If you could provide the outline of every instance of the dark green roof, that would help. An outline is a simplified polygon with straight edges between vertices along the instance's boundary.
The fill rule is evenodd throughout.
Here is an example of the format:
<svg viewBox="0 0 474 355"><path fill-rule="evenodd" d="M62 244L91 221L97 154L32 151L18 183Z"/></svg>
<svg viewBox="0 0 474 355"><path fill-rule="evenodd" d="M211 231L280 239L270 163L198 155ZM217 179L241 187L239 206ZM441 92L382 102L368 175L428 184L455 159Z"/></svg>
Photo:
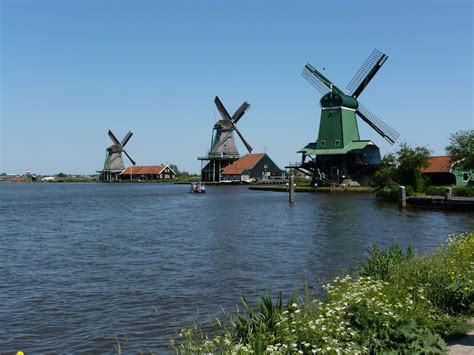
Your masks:
<svg viewBox="0 0 474 355"><path fill-rule="evenodd" d="M345 147L337 149L316 149L317 145L316 143L311 143L299 151L297 153L304 153L308 155L330 155L347 154L348 152L355 151L363 150L366 146L371 145L376 145L369 140L361 140L359 141L353 141L346 145Z"/></svg>

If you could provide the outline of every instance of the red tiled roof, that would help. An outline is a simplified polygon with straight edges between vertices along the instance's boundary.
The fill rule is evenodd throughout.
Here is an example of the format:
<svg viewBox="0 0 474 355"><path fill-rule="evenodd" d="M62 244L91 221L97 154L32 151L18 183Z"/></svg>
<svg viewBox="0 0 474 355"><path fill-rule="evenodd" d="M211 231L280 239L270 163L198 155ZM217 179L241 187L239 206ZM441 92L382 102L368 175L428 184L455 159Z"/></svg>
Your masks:
<svg viewBox="0 0 474 355"><path fill-rule="evenodd" d="M159 174L168 166L164 165L159 165L157 166L130 166L125 169L121 172L121 174L126 175L131 175L129 174L138 175L150 175Z"/></svg>
<svg viewBox="0 0 474 355"><path fill-rule="evenodd" d="M445 173L449 172L452 164L452 158L449 156L434 156L429 158L428 163L429 165L425 168L421 168L421 172L424 173Z"/></svg>
<svg viewBox="0 0 474 355"><path fill-rule="evenodd" d="M239 175L243 173L246 169L251 169L263 158L264 154L262 153L257 153L255 154L249 154L241 158L225 168L222 174L225 175Z"/></svg>

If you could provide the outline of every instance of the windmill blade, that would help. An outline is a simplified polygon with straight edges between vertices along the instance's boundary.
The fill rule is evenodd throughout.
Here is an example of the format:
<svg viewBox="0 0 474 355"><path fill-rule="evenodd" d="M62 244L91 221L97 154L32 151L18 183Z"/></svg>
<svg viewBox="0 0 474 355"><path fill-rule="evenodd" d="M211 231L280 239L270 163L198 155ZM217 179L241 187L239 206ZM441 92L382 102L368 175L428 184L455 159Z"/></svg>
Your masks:
<svg viewBox="0 0 474 355"><path fill-rule="evenodd" d="M132 137L133 133L130 131L129 131L126 136L125 136L121 142L122 147L124 147L130 139Z"/></svg>
<svg viewBox="0 0 474 355"><path fill-rule="evenodd" d="M124 149L123 151L128 158L135 167L136 163L129 155Z"/></svg>
<svg viewBox="0 0 474 355"><path fill-rule="evenodd" d="M118 139L116 137L112 132L110 129L108 132L108 134L114 144L120 145L120 143Z"/></svg>
<svg viewBox="0 0 474 355"><path fill-rule="evenodd" d="M231 120L231 118L229 114L220 100L216 95L215 99L215 103L221 115L224 120Z"/></svg>
<svg viewBox="0 0 474 355"><path fill-rule="evenodd" d="M231 119L235 123L237 123L240 119L250 107L250 104L246 102L244 102L234 114Z"/></svg>
<svg viewBox="0 0 474 355"><path fill-rule="evenodd" d="M302 73L302 76L324 95L332 91L340 95L345 95L343 91L341 90L321 73L308 63L305 67Z"/></svg>
<svg viewBox="0 0 474 355"><path fill-rule="evenodd" d="M370 55L360 68L348 85L347 88L349 91L349 96L356 98L359 96L368 84L385 62L388 56L376 49L375 48Z"/></svg>
<svg viewBox="0 0 474 355"><path fill-rule="evenodd" d="M308 63L303 70L302 75L309 83L324 95L331 92L332 83L327 79L318 71L312 66Z"/></svg>
<svg viewBox="0 0 474 355"><path fill-rule="evenodd" d="M233 128L237 133L240 138L245 146L249 152L250 153L251 153L253 149L250 145L244 138L243 136L238 129L234 123L232 121L233 127Z"/></svg>
<svg viewBox="0 0 474 355"><path fill-rule="evenodd" d="M359 102L359 106L356 112L361 118L363 120L385 139L391 144L394 144L396 140L400 134L394 129L384 122L362 105Z"/></svg>

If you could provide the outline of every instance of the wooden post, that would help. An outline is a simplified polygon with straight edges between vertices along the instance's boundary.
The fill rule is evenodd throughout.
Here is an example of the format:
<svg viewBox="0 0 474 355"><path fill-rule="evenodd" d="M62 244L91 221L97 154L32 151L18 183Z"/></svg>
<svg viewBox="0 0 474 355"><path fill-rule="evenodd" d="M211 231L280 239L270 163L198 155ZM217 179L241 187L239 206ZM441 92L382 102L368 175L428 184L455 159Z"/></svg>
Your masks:
<svg viewBox="0 0 474 355"><path fill-rule="evenodd" d="M399 207L401 208L405 208L406 206L406 188L403 186L399 186L399 192L398 190L399 200Z"/></svg>
<svg viewBox="0 0 474 355"><path fill-rule="evenodd" d="M447 188L446 188L444 197L446 201L447 200L448 200L452 198L452 189L453 188L449 187Z"/></svg>
<svg viewBox="0 0 474 355"><path fill-rule="evenodd" d="M294 199L295 186L294 181L294 176L292 173L289 178L289 201L290 203L294 203L295 200Z"/></svg>

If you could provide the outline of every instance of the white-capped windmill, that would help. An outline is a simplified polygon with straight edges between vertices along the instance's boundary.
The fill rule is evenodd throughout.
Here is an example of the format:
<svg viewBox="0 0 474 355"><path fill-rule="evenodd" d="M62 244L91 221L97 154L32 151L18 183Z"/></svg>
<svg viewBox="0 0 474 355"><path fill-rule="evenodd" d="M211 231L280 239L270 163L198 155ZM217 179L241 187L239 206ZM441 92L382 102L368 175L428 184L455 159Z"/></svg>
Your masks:
<svg viewBox="0 0 474 355"><path fill-rule="evenodd" d="M106 156L103 169L100 173L100 181L107 182L118 181L119 175L125 168L122 153L126 155L132 164L135 165L135 162L125 150L124 148L132 136L133 134L130 130L121 141L118 140L111 130L109 130L108 134L113 144L106 149Z"/></svg>
<svg viewBox="0 0 474 355"><path fill-rule="evenodd" d="M204 163L201 172L203 181L219 181L221 171L228 165L239 159L240 155L235 143L234 132L235 131L250 154L253 149L245 139L239 130L236 125L250 107L250 103L244 102L231 117L228 112L218 97L216 96L214 101L222 118L214 124L210 149L207 156L197 158Z"/></svg>

